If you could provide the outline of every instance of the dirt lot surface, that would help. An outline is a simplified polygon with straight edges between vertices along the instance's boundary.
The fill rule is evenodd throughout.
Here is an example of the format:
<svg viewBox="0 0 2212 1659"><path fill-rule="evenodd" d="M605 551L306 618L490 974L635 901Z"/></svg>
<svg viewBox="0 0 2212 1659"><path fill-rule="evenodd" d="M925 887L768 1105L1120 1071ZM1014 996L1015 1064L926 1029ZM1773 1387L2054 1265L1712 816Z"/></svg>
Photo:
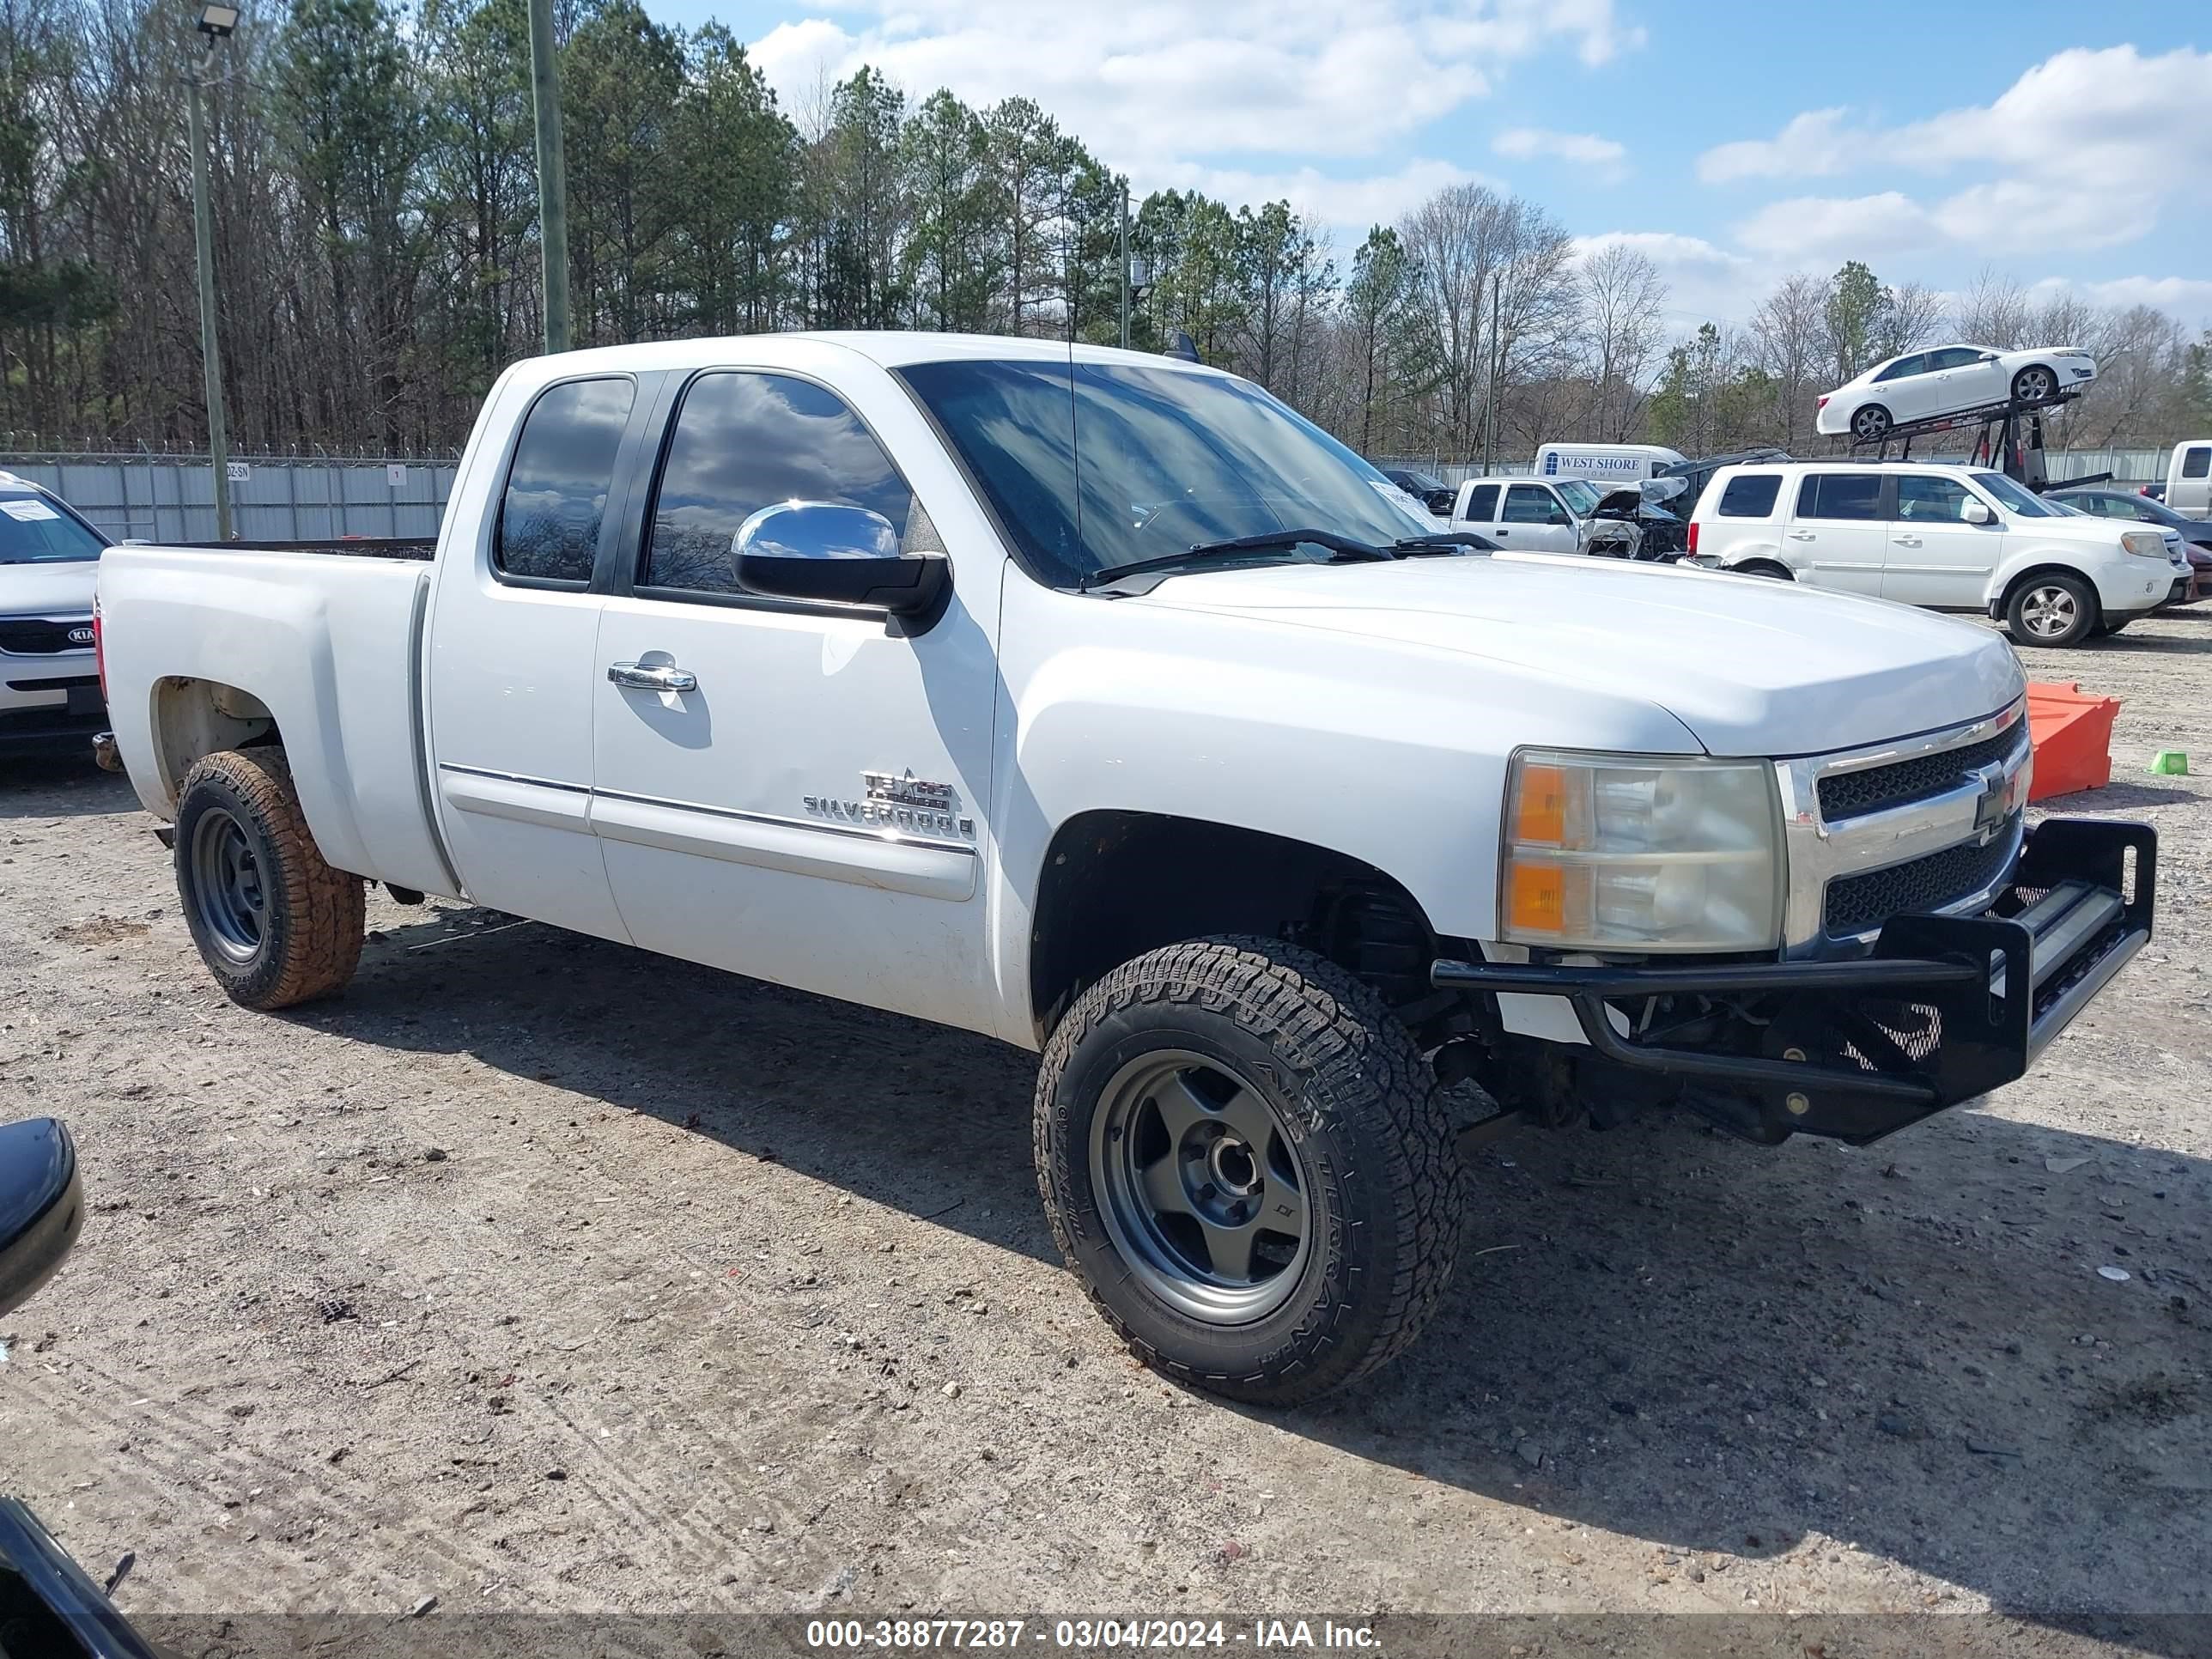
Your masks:
<svg viewBox="0 0 2212 1659"><path fill-rule="evenodd" d="M1006 1048L456 907L409 910L374 896L362 973L346 998L283 1018L241 1012L218 995L186 939L164 854L123 782L70 763L0 771L0 932L14 983L0 1021L6 1115L61 1115L80 1138L92 1210L70 1265L10 1321L0 1389L0 1484L26 1498L97 1576L135 1552L119 1603L195 1651L191 1615L344 1612L432 1629L483 1610L617 1613L1610 1612L1920 1615L1908 1644L2073 1651L2090 1613L2121 1647L2182 1652L2187 1632L2138 1615L2212 1612L2212 779L2145 776L2153 750L2180 747L2212 773L2212 615L2142 623L2102 648L2030 663L2124 697L2113 786L2063 808L2152 820L2161 832L2160 937L2027 1080L1867 1152L1806 1140L1762 1151L1682 1121L1501 1142L1483 1152L1457 1298L1410 1357L1370 1386L1314 1410L1270 1416L1176 1391L1120 1353L1054 1256L1030 1171L1030 1058ZM1791 1655L1872 1650L1845 1626Z"/></svg>

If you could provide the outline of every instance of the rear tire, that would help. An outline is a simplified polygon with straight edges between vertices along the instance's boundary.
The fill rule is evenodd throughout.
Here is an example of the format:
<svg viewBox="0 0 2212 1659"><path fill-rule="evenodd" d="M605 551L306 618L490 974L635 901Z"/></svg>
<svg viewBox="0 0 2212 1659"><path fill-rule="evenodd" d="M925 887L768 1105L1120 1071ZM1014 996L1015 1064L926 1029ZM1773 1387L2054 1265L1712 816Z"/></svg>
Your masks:
<svg viewBox="0 0 2212 1659"><path fill-rule="evenodd" d="M1242 1401L1280 1407L1307 1401L1365 1376L1409 1346L1451 1283L1462 1219L1464 1177L1429 1070L1409 1034L1371 989L1328 959L1276 940L1224 937L1164 947L1119 967L1080 996L1047 1044L1036 1095L1036 1155L1040 1189L1058 1243L1102 1315L1140 1359L1173 1378Z"/></svg>
<svg viewBox="0 0 2212 1659"><path fill-rule="evenodd" d="M2006 630L2015 643L2025 646L2065 647L2079 645L2094 636L2101 624L2101 608L2096 592L2080 576L2051 572L2032 576L2017 586L2006 605Z"/></svg>
<svg viewBox="0 0 2212 1659"><path fill-rule="evenodd" d="M1794 573L1785 566L1775 562L1762 560L1751 560L1731 568L1731 573L1794 582Z"/></svg>
<svg viewBox="0 0 2212 1659"><path fill-rule="evenodd" d="M173 855L179 897L191 935L210 971L234 1002L262 1011L278 1009L340 991L356 969L365 933L365 884L359 878L331 868L319 852L301 809L285 755L274 748L216 752L197 762L186 775L180 794Z"/></svg>
<svg viewBox="0 0 2212 1659"><path fill-rule="evenodd" d="M1850 428L1853 437L1861 443L1877 442L1885 437L1893 423L1889 411L1881 404L1870 404L1857 410L1852 416Z"/></svg>

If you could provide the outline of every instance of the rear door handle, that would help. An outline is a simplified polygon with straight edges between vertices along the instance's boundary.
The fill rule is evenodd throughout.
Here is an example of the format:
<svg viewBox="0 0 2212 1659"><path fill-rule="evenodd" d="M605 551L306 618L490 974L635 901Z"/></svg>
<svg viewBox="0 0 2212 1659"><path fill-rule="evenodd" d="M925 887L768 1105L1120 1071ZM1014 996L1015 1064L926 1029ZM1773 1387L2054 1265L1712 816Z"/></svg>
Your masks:
<svg viewBox="0 0 2212 1659"><path fill-rule="evenodd" d="M1792 539L1805 541L1812 541L1817 539L1816 532L1798 530L1788 532Z"/></svg>
<svg viewBox="0 0 2212 1659"><path fill-rule="evenodd" d="M672 665L649 665L634 662L612 664L607 669L607 678L621 688L662 692L690 692L697 690L698 681L695 673Z"/></svg>
<svg viewBox="0 0 2212 1659"><path fill-rule="evenodd" d="M1923 545L1922 538L1916 536L1899 535L1893 538L1894 544L1909 547L1919 547Z"/></svg>

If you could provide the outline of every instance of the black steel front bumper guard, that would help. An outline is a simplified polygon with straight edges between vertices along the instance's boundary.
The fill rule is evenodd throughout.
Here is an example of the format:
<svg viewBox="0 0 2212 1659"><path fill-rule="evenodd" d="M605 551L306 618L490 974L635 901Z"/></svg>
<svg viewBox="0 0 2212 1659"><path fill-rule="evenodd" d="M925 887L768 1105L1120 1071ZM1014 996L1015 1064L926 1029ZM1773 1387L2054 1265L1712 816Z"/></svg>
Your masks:
<svg viewBox="0 0 2212 1659"><path fill-rule="evenodd" d="M1680 967L1573 966L1437 960L1430 975L1437 988L1555 994L1569 1000L1593 1056L1636 1073L1662 1075L1755 1115L1744 1127L1765 1139L1799 1131L1865 1144L2019 1078L2151 936L2154 903L2156 834L2148 824L2051 818L2030 831L2008 889L1980 915L1898 915L1885 924L1869 956L1850 960L1771 962ZM1727 1012L1700 1027L1728 1039L1697 1048L1648 1038L1652 1012L1697 1001Z"/></svg>

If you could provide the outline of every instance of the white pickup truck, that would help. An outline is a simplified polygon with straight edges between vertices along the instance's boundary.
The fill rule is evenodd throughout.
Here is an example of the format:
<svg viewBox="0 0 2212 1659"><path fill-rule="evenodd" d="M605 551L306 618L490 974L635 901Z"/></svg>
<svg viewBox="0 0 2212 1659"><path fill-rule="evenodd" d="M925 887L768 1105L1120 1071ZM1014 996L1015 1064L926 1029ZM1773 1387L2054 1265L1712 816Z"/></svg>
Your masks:
<svg viewBox="0 0 2212 1659"><path fill-rule="evenodd" d="M461 463L434 561L147 546L110 551L99 575L100 631L114 747L171 847L185 914L212 975L241 1004L267 1009L342 989L362 945L364 883L446 896L766 980L977 1031L1042 1053L1034 1111L1038 1181L1061 1247L1120 1334L1168 1373L1248 1401L1297 1401L1358 1377L1405 1346L1452 1279L1465 1178L1455 1138L1680 1107L1762 1144L1803 1132L1865 1143L2014 1079L2149 936L2155 842L2136 825L2024 820L2029 756L2021 669L2003 641L1969 623L1748 578L1480 550L1450 537L1365 463L1247 382L1194 364L1042 342L895 334L686 340L531 360L497 382Z"/></svg>

